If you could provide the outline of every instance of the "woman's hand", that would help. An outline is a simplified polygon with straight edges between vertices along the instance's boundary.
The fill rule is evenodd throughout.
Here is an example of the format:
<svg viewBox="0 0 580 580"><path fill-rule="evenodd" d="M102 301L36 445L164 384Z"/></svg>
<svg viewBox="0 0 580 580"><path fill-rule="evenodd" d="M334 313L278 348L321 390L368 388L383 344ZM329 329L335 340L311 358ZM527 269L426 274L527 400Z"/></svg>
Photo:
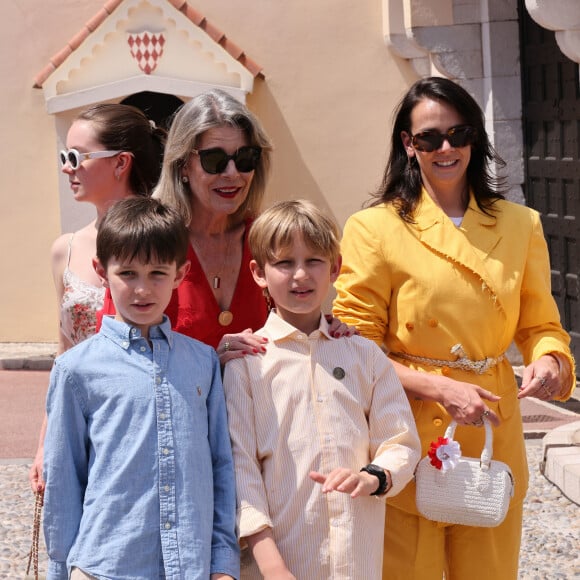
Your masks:
<svg viewBox="0 0 580 580"><path fill-rule="evenodd" d="M445 377L445 381L440 387L441 398L440 402L452 418L458 424L467 425L482 426L484 417L488 419L492 425L498 427L500 420L496 413L487 406L485 400L495 402L500 401L500 397L483 388L473 384L449 379Z"/></svg>
<svg viewBox="0 0 580 580"><path fill-rule="evenodd" d="M342 322L338 318L334 318L331 314L327 314L325 317L329 325L329 333L333 338L349 337L359 333L357 329Z"/></svg>
<svg viewBox="0 0 580 580"><path fill-rule="evenodd" d="M28 478L29 476L29 482L33 493L44 490L45 486L42 473L43 473L43 447L39 447L29 471Z"/></svg>
<svg viewBox="0 0 580 580"><path fill-rule="evenodd" d="M254 334L250 327L240 333L234 334L225 334L220 341L216 350L220 360L221 366L225 365L228 361L248 355L254 355L264 353L266 350L267 338Z"/></svg>
<svg viewBox="0 0 580 580"><path fill-rule="evenodd" d="M529 365L524 369L521 388L518 394L518 398L534 397L544 401L552 400L560 394L563 386L561 378L560 365L554 355L544 355Z"/></svg>
<svg viewBox="0 0 580 580"><path fill-rule="evenodd" d="M45 412L40 432L38 445L36 454L29 472L29 483L34 494L38 491L43 491L45 487L45 483L43 479L43 461L44 443L47 427L47 416Z"/></svg>
<svg viewBox="0 0 580 580"><path fill-rule="evenodd" d="M445 376L422 372L410 368L395 360L390 359L406 392L409 397L427 401L435 401L442 405L449 414L458 424L479 426L483 426L483 418L487 418L494 426L499 426L500 420L496 413L487 406L485 401L497 402L502 398L483 388L473 384L454 380Z"/></svg>

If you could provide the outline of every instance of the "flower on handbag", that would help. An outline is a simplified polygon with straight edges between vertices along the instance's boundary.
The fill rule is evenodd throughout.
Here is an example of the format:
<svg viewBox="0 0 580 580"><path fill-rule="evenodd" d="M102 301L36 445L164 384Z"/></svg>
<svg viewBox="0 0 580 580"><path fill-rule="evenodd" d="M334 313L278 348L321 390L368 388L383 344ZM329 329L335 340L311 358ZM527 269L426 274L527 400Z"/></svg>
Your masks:
<svg viewBox="0 0 580 580"><path fill-rule="evenodd" d="M431 442L428 454L432 466L445 472L449 469L453 469L457 464L461 455L461 451L459 443L452 438L438 437L437 441Z"/></svg>

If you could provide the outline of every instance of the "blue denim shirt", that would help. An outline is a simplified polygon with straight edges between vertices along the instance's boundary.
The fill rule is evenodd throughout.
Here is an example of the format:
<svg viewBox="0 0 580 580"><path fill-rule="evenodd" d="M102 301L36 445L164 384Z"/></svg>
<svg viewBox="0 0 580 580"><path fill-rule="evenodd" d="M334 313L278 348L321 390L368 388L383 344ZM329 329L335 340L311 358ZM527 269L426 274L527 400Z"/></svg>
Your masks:
<svg viewBox="0 0 580 580"><path fill-rule="evenodd" d="M219 362L214 349L171 330L168 318L150 330L151 347L137 329L106 316L100 332L57 358L52 372L47 399L48 426L44 452L45 503L44 528L49 559L48 579L66 579L73 565L102 579L208 579L210 574L220 572L239 578L239 554L235 525L235 481Z"/></svg>

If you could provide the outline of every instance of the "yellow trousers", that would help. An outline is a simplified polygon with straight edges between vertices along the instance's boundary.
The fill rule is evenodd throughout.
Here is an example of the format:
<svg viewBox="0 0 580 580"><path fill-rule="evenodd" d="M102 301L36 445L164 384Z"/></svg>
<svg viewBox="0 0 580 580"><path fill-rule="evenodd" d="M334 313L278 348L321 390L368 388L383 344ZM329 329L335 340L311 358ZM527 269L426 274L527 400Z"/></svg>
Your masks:
<svg viewBox="0 0 580 580"><path fill-rule="evenodd" d="M390 505L387 509L383 565L383 580L441 580L445 571L445 580L517 580L523 509L523 502L513 502L503 523L495 528L473 527L437 523L395 508Z"/></svg>

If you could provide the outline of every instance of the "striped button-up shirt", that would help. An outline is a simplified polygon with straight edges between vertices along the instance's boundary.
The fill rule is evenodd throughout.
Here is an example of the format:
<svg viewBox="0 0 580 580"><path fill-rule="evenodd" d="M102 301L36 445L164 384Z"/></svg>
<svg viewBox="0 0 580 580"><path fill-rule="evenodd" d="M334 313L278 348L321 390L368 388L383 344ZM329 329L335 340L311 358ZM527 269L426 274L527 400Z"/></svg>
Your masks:
<svg viewBox="0 0 580 580"><path fill-rule="evenodd" d="M371 462L391 471L393 484L388 496L397 494L412 477L419 455L419 442L407 398L392 366L383 352L373 343L359 336L335 340L330 336L323 316L318 330L307 336L272 313L260 333L269 339L266 354L233 360L226 365L224 380L236 475L240 537L244 538L270 526L277 545L289 569L299 579L373 579L381 577L385 501L372 497L351 498L348 494L337 492L323 494L321 486L310 479L308 473L313 470L328 473L339 466L357 470ZM257 578L257 568L248 551L244 550L241 578Z"/></svg>

